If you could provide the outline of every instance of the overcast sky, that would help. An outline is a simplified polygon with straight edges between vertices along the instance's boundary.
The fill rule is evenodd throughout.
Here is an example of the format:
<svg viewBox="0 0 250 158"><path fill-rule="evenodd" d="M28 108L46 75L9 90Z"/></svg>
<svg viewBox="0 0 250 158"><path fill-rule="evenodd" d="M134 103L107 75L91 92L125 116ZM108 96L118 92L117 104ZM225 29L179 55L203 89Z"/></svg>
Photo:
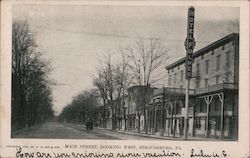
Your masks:
<svg viewBox="0 0 250 158"><path fill-rule="evenodd" d="M71 102L72 96L76 95L83 90L93 88L92 81L92 75L95 74L95 68L98 63L98 59L106 52L111 51L113 60L119 62L119 57L117 53L119 49L134 42L137 37L144 38L152 37L160 39L162 43L169 51L170 60L166 61L166 65L179 59L185 55L184 42L186 37L187 17L187 11L188 7L158 7L154 6L150 7L128 6L97 6L83 5L79 6L53 5L13 5L13 20L27 20L31 27L36 33L36 38L39 50L44 54L44 57L51 60L53 69L50 78L61 84L66 84L68 85L52 86L54 101L54 109L59 113L65 105ZM195 7L195 32L196 46L195 51L233 32L238 32L237 28L234 24L239 18L239 8L211 7Z"/></svg>

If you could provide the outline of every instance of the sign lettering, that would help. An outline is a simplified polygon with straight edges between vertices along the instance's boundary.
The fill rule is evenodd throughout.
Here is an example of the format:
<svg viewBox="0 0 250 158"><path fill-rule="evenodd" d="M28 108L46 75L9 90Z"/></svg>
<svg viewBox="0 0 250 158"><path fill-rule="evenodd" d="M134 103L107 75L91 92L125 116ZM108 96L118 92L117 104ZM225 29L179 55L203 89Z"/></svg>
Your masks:
<svg viewBox="0 0 250 158"><path fill-rule="evenodd" d="M195 11L193 7L190 7L188 11L188 16L187 33L187 37L185 42L186 52L187 50L186 57L186 79L190 79L192 76L192 70L193 54L193 50L195 45L194 32L194 15Z"/></svg>

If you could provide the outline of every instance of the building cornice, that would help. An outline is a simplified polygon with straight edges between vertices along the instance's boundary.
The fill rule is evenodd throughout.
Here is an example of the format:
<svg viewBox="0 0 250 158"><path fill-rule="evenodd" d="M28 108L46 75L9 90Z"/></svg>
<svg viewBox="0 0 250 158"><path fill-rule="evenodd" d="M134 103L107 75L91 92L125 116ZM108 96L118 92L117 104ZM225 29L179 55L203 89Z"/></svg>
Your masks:
<svg viewBox="0 0 250 158"><path fill-rule="evenodd" d="M193 55L194 58L198 57L210 51L211 50L212 50L219 47L221 45L228 42L229 41L234 40L232 39L237 39L239 38L239 34L237 33L234 33L230 34L209 45L195 52ZM168 71L169 70L182 64L185 63L186 57L184 57L179 60L165 67Z"/></svg>

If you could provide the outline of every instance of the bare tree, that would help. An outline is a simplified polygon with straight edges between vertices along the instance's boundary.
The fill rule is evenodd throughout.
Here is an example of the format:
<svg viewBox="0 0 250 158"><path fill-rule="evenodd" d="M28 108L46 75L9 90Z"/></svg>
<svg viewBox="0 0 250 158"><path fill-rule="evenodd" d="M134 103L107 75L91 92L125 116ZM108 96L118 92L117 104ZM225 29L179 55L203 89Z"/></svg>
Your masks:
<svg viewBox="0 0 250 158"><path fill-rule="evenodd" d="M102 117L103 119L103 127L106 127L107 123L107 114L108 98L108 88L106 83L105 76L103 72L99 71L98 74L99 75L95 77L93 81L94 86L96 86L98 88L100 96L102 99L103 105L104 105Z"/></svg>
<svg viewBox="0 0 250 158"><path fill-rule="evenodd" d="M112 119L112 129L116 129L118 123L118 128L120 128L120 123L118 119L121 114L122 110L126 109L125 108L124 100L124 96L126 93L126 89L128 86L130 82L129 83L128 66L128 61L122 49L121 52L121 62L117 64L112 64L110 55L104 56L103 58L99 59L99 66L97 67L98 75L94 77L94 84L99 90L100 95L103 101L104 107L104 113L106 114L103 114L105 122L106 123L107 115L106 113L108 106L111 107ZM125 112L123 116L125 119Z"/></svg>
<svg viewBox="0 0 250 158"><path fill-rule="evenodd" d="M125 101L124 101L126 93L127 88L131 85L131 81L132 81L130 77L129 78L128 69L128 58L126 58L125 53L122 49L121 51L121 63L118 64L113 67L115 67L114 74L114 78L116 94L117 106L119 106L115 108L117 108L118 117L119 115L120 117L123 110L123 115L125 126L125 131L126 129L126 120L125 105ZM120 121L119 124L119 129L121 128L120 125Z"/></svg>
<svg viewBox="0 0 250 158"><path fill-rule="evenodd" d="M167 53L168 51L163 47L158 39L151 39L147 41L140 40L136 41L135 45L126 48L126 55L129 61L130 61L128 64L130 68L131 72L131 76L135 76L134 80L134 84L140 85L141 86L150 87L150 85L152 85L165 78L166 74L161 71L162 67L166 62L168 58ZM146 109L146 99L148 88L143 88L142 93L141 91L142 95L143 98L140 107L142 108L144 116L144 129L147 134ZM140 126L140 119L138 123ZM140 113L139 116L140 118Z"/></svg>
<svg viewBox="0 0 250 158"><path fill-rule="evenodd" d="M51 90L48 85L49 85L48 75L51 69L48 61L42 59L41 55L37 49L34 33L32 33L27 22L19 21L14 21L12 27L12 115L11 113L12 130L29 126L33 125L47 121L49 117L52 117L54 112L52 108L52 99Z"/></svg>
<svg viewBox="0 0 250 158"><path fill-rule="evenodd" d="M136 41L135 45L126 48L126 54L130 62L128 63L131 70L132 70L132 74L136 76L135 83L135 84L140 85L151 85L162 79L166 76L165 74L161 74L160 69L165 65L166 61L168 58L167 53L168 51L163 47L158 39L152 39L148 41L144 41L142 40Z"/></svg>
<svg viewBox="0 0 250 158"><path fill-rule="evenodd" d="M100 93L103 100L104 108L104 112L105 120L106 122L106 116L107 118L106 112L108 108L108 106L111 107L112 112L112 129L115 129L116 127L116 120L114 99L115 88L114 77L114 66L112 65L110 55L102 57L104 58L101 59L103 60L99 59L99 65L97 68L98 74L99 75L94 78L94 85L98 88Z"/></svg>

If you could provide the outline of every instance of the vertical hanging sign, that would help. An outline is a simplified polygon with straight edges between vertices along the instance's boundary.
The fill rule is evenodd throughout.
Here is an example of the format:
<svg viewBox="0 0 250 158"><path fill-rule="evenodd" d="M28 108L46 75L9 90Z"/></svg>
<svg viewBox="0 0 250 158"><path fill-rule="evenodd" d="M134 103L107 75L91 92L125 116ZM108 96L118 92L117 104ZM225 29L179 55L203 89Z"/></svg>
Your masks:
<svg viewBox="0 0 250 158"><path fill-rule="evenodd" d="M194 32L194 16L195 12L194 7L190 7L188 11L188 15L187 28L187 37L185 42L186 54L186 67L185 65L186 69L186 79L191 79L192 77L192 70L193 54L193 50L195 45Z"/></svg>

